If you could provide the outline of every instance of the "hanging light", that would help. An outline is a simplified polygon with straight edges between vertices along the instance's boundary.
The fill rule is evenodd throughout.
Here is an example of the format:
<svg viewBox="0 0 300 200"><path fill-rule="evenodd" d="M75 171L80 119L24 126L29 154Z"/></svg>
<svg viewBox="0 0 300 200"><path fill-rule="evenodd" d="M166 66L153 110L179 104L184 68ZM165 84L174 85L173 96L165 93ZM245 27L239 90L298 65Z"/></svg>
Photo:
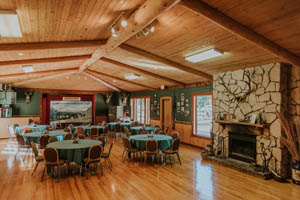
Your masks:
<svg viewBox="0 0 300 200"><path fill-rule="evenodd" d="M154 25L150 28L150 32L152 32L152 34L155 30L155 26Z"/></svg>

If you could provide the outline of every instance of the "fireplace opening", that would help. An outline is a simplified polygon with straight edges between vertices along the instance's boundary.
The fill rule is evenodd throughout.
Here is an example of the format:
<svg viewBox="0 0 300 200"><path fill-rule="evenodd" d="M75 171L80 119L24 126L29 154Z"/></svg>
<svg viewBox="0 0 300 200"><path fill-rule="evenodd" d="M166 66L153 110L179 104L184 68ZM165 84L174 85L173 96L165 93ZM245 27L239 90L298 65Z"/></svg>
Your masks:
<svg viewBox="0 0 300 200"><path fill-rule="evenodd" d="M251 163L252 162L256 162L256 135L244 134L239 133L235 132L229 132L229 157L235 159L242 161Z"/></svg>

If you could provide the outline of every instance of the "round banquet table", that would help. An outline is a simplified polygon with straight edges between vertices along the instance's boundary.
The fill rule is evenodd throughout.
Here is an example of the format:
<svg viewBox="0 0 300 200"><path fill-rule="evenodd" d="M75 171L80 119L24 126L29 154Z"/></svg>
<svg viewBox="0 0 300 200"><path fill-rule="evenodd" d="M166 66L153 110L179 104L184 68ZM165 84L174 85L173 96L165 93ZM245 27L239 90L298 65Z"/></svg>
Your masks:
<svg viewBox="0 0 300 200"><path fill-rule="evenodd" d="M26 128L31 128L33 132L37 132L44 131L47 129L48 125L41 125L31 126L27 125L29 126L17 126L15 129L15 131L21 134L22 132L23 134L23 129Z"/></svg>
<svg viewBox="0 0 300 200"><path fill-rule="evenodd" d="M124 132L124 126L126 126L130 131L130 128L131 122L122 122L120 123L121 127L121 131ZM108 122L109 128L110 131L115 131L115 125L119 122L110 122L109 124Z"/></svg>
<svg viewBox="0 0 300 200"><path fill-rule="evenodd" d="M72 129L72 133L74 133L77 128L83 128L86 136L88 136L90 132L91 128L97 128L98 130L99 135L101 133L103 133L104 127L105 126L74 126Z"/></svg>
<svg viewBox="0 0 300 200"><path fill-rule="evenodd" d="M30 144L31 142L38 143L39 143L39 140L42 135L46 135L42 133L44 132L40 132L40 131L38 132L34 132L23 134L24 138L26 142L26 143ZM48 134L50 136L56 136L59 141L62 141L64 137L67 133L68 132L58 131L49 131Z"/></svg>
<svg viewBox="0 0 300 200"><path fill-rule="evenodd" d="M153 137L149 138L148 135L149 134L142 134L140 135L134 135L129 137L129 140L132 146L136 148L140 151L142 151L146 150L146 141L152 139L156 140L158 143L158 149L161 151L169 149L171 147L173 139L172 138L172 137L164 135L160 135L154 134Z"/></svg>
<svg viewBox="0 0 300 200"><path fill-rule="evenodd" d="M142 126L135 126L130 128L132 135L136 135L139 134L139 130L143 128ZM152 131L154 134L156 127L146 126L144 129L149 133Z"/></svg>
<svg viewBox="0 0 300 200"><path fill-rule="evenodd" d="M78 165L81 165L84 159L84 158L88 156L88 151L91 146L97 144L102 145L102 142L97 140L84 139L80 139L78 143L76 144L73 143L73 140L65 140L58 142L49 143L47 146L48 147L52 147L57 149L58 150L60 159L63 159L68 161L69 162L74 162Z"/></svg>

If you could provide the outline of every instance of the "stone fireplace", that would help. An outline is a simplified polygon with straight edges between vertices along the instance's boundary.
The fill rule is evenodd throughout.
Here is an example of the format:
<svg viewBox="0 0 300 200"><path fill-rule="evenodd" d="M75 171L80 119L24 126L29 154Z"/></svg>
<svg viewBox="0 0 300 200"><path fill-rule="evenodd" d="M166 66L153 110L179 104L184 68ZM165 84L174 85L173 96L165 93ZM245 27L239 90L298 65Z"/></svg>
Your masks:
<svg viewBox="0 0 300 200"><path fill-rule="evenodd" d="M279 63L274 63L265 65L233 71L216 74L214 75L213 90L213 111L214 115L213 128L213 133L214 141L213 150L215 155L225 159L229 158L255 164L261 166L265 166L274 171L282 176L286 176L287 170L287 152L280 143L280 139L282 132L280 122L275 113L281 111L288 101L287 90L287 79L289 70L289 66ZM257 116L261 116L263 123L259 124L243 123L246 119L253 114ZM221 122L225 120L219 120L220 116L224 116L227 114L233 115L235 119L226 123Z"/></svg>

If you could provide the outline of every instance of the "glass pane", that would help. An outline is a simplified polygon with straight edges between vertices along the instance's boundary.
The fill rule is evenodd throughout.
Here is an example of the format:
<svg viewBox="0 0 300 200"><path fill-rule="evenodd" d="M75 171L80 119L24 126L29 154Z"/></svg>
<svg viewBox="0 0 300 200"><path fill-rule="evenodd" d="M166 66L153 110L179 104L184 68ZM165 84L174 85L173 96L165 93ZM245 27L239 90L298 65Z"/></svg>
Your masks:
<svg viewBox="0 0 300 200"><path fill-rule="evenodd" d="M210 137L210 133L212 126L212 95L207 95L203 96L197 96L196 99L194 107L195 106L196 106L195 111L195 117L196 121L194 123L195 130L195 134L200 135L206 137Z"/></svg>

